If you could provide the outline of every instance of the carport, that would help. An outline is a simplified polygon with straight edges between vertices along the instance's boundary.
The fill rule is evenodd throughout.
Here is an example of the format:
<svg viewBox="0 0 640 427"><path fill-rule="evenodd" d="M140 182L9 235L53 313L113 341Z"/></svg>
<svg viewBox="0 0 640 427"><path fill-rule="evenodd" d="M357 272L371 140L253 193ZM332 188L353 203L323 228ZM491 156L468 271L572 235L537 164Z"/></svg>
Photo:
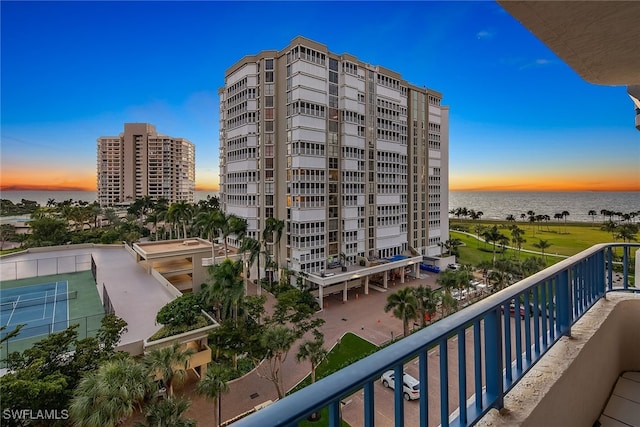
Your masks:
<svg viewBox="0 0 640 427"><path fill-rule="evenodd" d="M390 260L385 260L378 264L373 266L350 266L347 272L318 274L310 274L304 279L318 286L317 289L312 291L317 298L321 308L324 308L324 294L330 294L342 291L343 295L343 301L348 301L348 290L356 287L363 286L365 295L369 295L369 288L379 290L378 287L370 283L371 278L377 276L382 275L382 289L387 289L389 283L390 277L389 273L396 269L400 269L400 283L405 283L405 267L411 267L415 277L419 277L419 266L422 260L422 256L408 257L395 257Z"/></svg>

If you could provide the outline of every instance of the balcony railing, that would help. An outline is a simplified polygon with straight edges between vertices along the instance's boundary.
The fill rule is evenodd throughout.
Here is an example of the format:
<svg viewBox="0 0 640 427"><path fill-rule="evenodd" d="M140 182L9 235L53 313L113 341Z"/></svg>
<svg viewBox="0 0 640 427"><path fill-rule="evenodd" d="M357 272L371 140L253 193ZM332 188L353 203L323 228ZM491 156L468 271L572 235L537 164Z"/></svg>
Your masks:
<svg viewBox="0 0 640 427"><path fill-rule="evenodd" d="M640 248L640 244L621 243L597 245L535 274L381 350L285 398L234 424L240 426L290 426L325 407L329 408L329 426L341 426L341 400L364 388L363 425L375 426L374 384L386 370L394 369L397 382L407 362L417 359L420 385L419 424L425 427L429 425L456 426L472 425L491 409L503 407L504 396L562 335L571 335L571 326L594 304L609 291L635 290L629 282L629 268L632 248ZM396 383L394 394L394 421L396 426L405 425L403 388ZM439 362L428 364L429 352L433 347L439 350ZM431 380L438 384L439 393L427 392ZM614 262L614 253L622 256L622 262ZM433 411L433 400L437 401L437 410ZM614 268L623 270L614 274Z"/></svg>

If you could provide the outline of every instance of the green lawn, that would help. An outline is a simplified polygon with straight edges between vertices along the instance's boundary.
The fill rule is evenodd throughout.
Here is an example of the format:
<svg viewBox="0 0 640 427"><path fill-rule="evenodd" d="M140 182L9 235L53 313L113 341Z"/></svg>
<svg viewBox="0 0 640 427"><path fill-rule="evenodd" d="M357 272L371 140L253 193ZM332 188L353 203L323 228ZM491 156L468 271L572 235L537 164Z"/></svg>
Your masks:
<svg viewBox="0 0 640 427"><path fill-rule="evenodd" d="M352 333L346 333L339 342L329 353L325 359L319 366L316 371L316 381L354 362L363 358L376 351L378 347ZM315 427L328 426L328 408L325 408L320 411L321 418L317 421L313 422L306 420L299 423L299 426L310 426ZM307 376L291 393L310 384L310 376ZM342 421L342 426L349 426L346 422Z"/></svg>
<svg viewBox="0 0 640 427"><path fill-rule="evenodd" d="M544 252L551 254L574 255L598 243L609 243L615 241L611 233L599 229L602 224L576 223L552 222L532 225L526 222L488 221L477 221L452 219L449 228L453 229L459 226L466 226L469 233L476 234L476 226L490 227L496 224L503 235L511 238L511 234L507 227L511 225L516 225L525 231L523 249L539 250L532 245L541 239L547 241L553 245Z"/></svg>

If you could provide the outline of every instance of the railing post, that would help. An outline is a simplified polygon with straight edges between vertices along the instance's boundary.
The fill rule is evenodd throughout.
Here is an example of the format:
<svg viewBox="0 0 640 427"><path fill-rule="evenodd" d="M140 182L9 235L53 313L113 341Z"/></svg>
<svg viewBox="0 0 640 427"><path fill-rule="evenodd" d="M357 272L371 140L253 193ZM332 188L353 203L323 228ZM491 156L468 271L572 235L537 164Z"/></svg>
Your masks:
<svg viewBox="0 0 640 427"><path fill-rule="evenodd" d="M559 273L556 280L557 300L557 313L558 317L557 321L560 327L560 333L566 336L571 336L571 322L572 304L570 296L569 269L566 269ZM574 275L573 279L577 281L581 279Z"/></svg>
<svg viewBox="0 0 640 427"><path fill-rule="evenodd" d="M403 402L404 366L401 364L394 366L394 420L396 426L404 426L404 400Z"/></svg>
<svg viewBox="0 0 640 427"><path fill-rule="evenodd" d="M500 319L500 310L498 307L493 310L488 312L484 320L485 331L484 332L486 364L485 363L486 392L489 404L498 409L503 407L504 384L502 370L503 372L502 347L502 331Z"/></svg>
<svg viewBox="0 0 640 427"><path fill-rule="evenodd" d="M330 402L329 407L329 427L337 427L341 426L341 400Z"/></svg>
<svg viewBox="0 0 640 427"><path fill-rule="evenodd" d="M625 245L623 247L623 285L626 291L629 287L629 257L630 247Z"/></svg>
<svg viewBox="0 0 640 427"><path fill-rule="evenodd" d="M374 398L374 387L373 382L367 382L364 387L364 426L369 427L374 426L375 421Z"/></svg>
<svg viewBox="0 0 640 427"><path fill-rule="evenodd" d="M610 246L606 248L607 254L606 269L607 277L608 289L612 291L613 285L613 261L612 252L613 250L611 246Z"/></svg>

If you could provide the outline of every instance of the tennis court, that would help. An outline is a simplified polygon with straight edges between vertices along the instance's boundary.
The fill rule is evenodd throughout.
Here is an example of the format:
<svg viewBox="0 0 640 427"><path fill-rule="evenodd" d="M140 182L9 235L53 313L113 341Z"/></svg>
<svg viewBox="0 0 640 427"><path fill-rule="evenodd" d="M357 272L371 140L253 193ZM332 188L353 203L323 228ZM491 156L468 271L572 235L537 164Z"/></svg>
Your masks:
<svg viewBox="0 0 640 427"><path fill-rule="evenodd" d="M62 331L69 326L69 299L77 298L77 291L69 292L67 281L53 282L0 290L0 325L7 327L3 335L9 332L20 323L25 325L19 336L20 339Z"/></svg>

